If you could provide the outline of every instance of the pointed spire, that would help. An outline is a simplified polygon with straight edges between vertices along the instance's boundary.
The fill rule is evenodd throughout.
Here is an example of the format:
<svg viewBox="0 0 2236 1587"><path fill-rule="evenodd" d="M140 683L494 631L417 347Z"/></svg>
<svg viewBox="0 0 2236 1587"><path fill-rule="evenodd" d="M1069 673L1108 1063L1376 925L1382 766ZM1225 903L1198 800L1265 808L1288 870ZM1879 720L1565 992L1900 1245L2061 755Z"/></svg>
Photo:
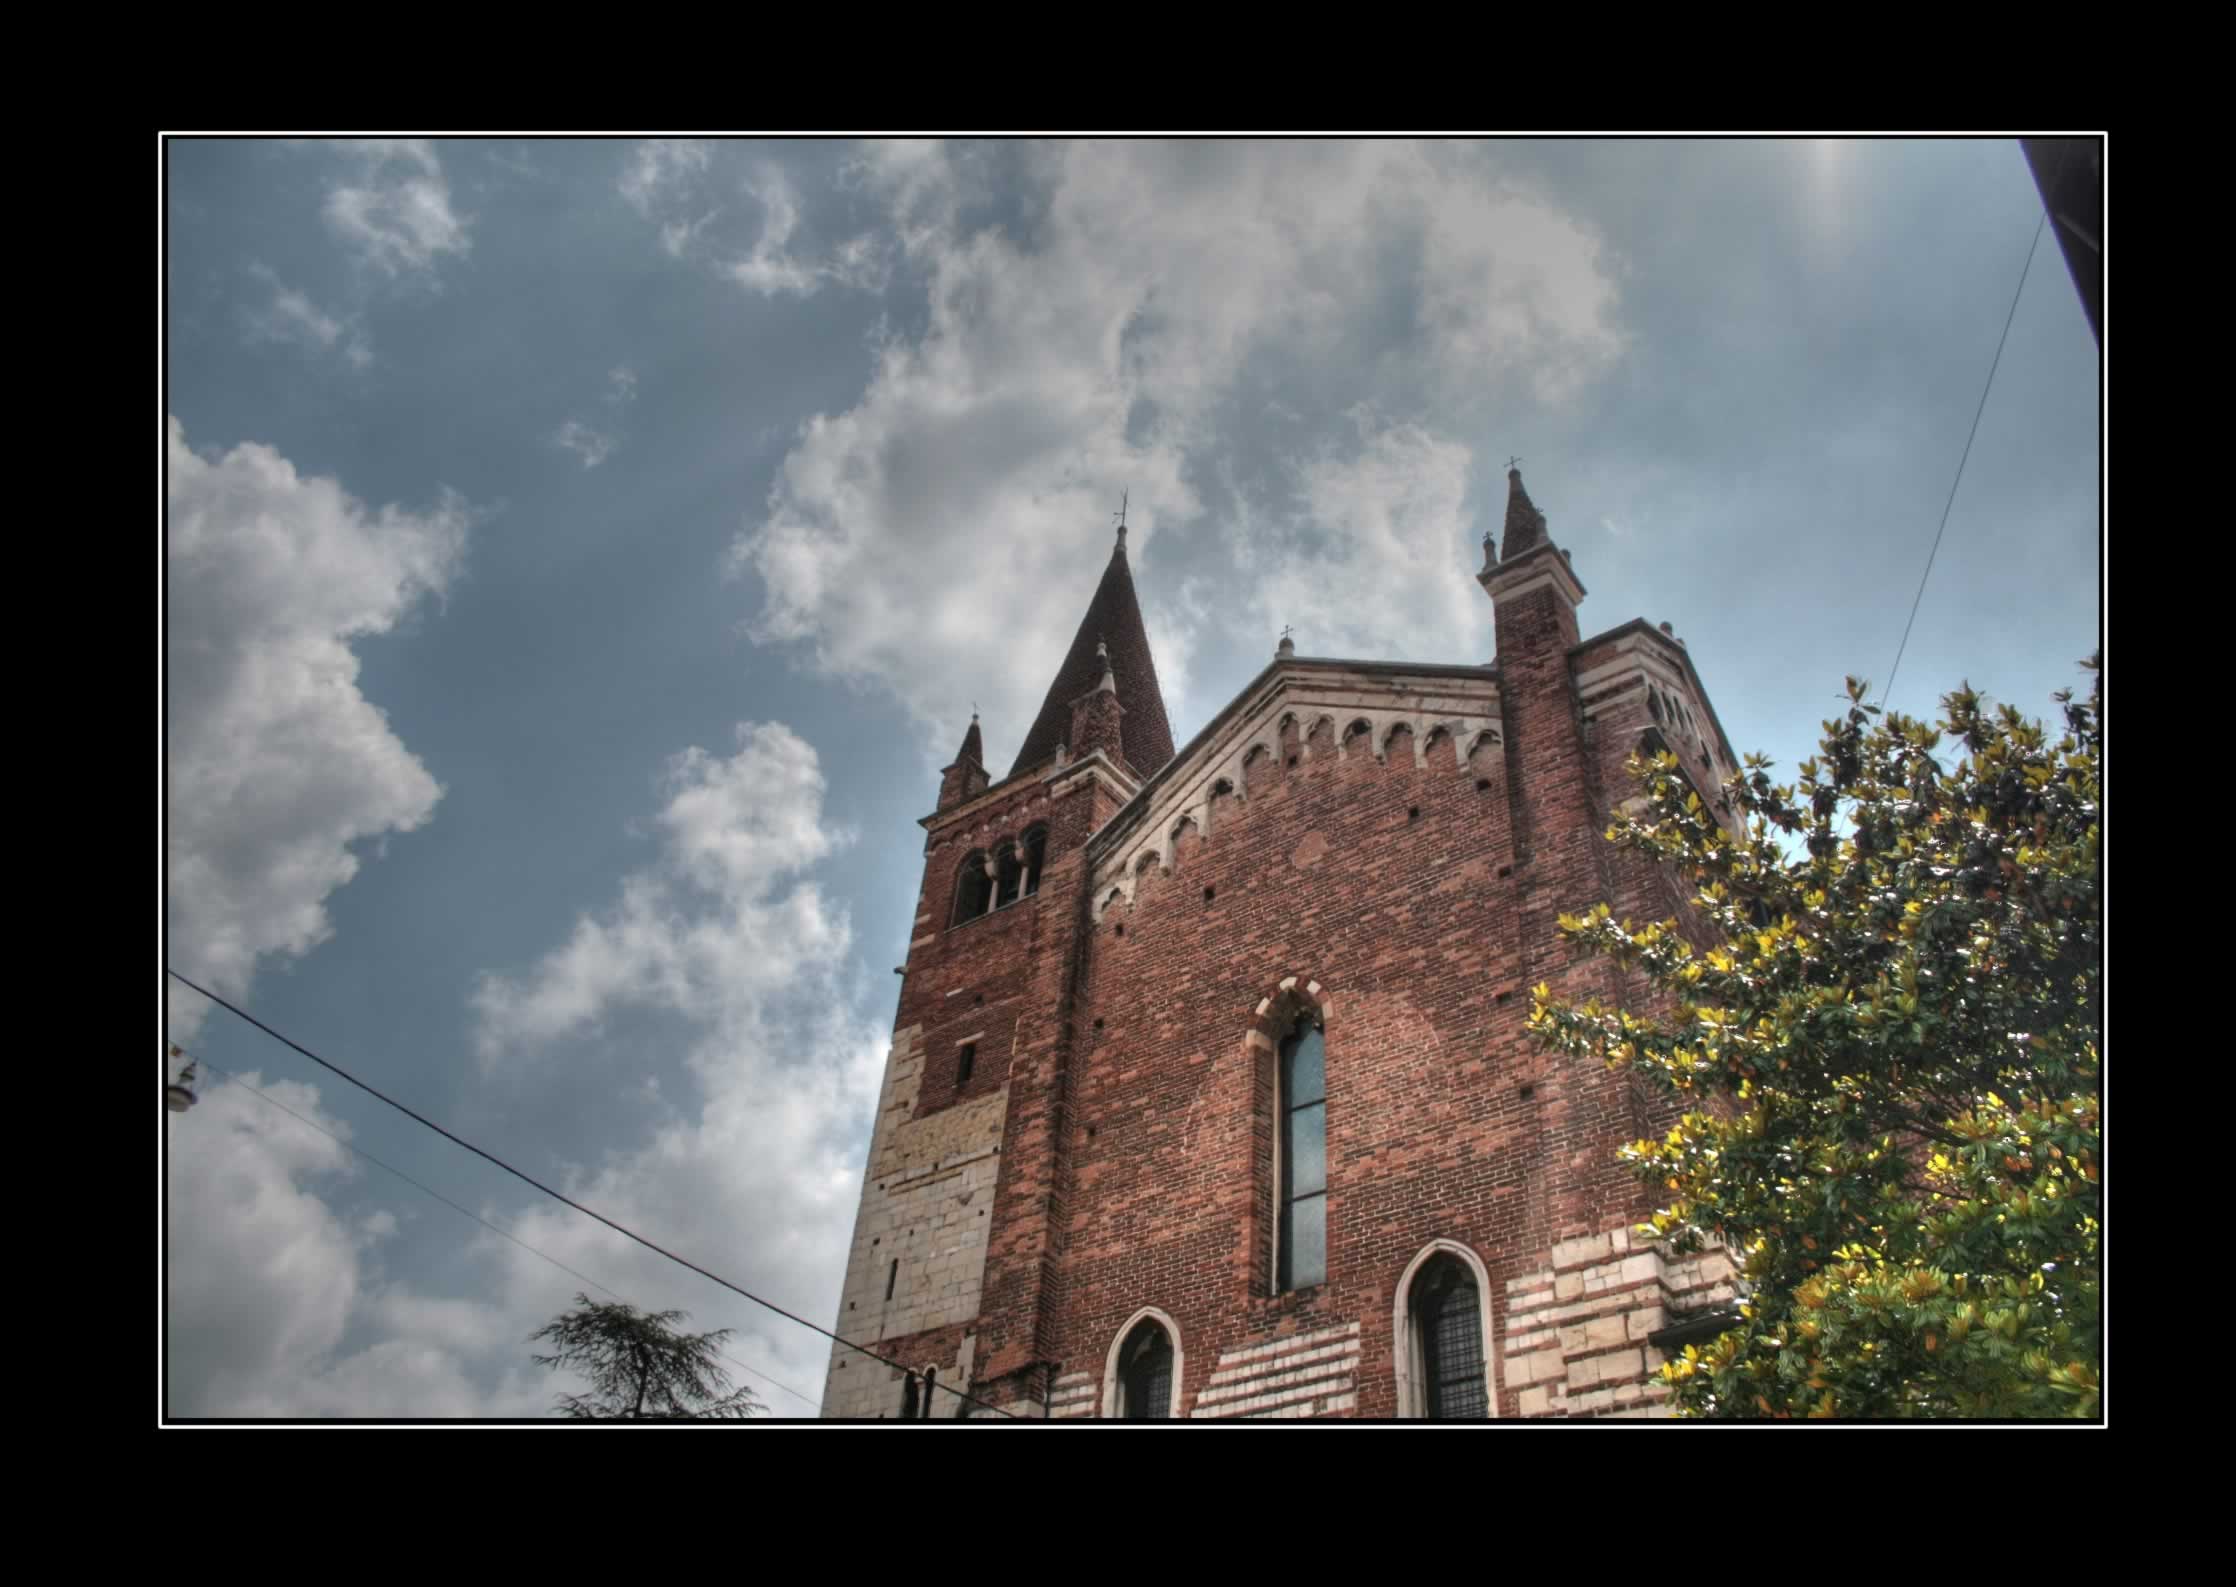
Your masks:
<svg viewBox="0 0 2236 1587"><path fill-rule="evenodd" d="M1518 467L1509 467L1510 490L1505 523L1503 551L1506 560L1511 561L1523 553L1549 541L1545 516L1534 506L1523 485Z"/></svg>
<svg viewBox="0 0 2236 1587"><path fill-rule="evenodd" d="M984 768L982 740L978 714L974 707L971 721L954 761L942 770L942 781L938 807L943 810L957 803L975 797L988 786L989 775Z"/></svg>
<svg viewBox="0 0 2236 1587"><path fill-rule="evenodd" d="M1173 757L1171 733L1121 534L1099 583L1009 775L1049 761L1069 733L1072 703L1101 687L1106 674L1123 710L1122 734L1124 758L1136 773L1148 777Z"/></svg>

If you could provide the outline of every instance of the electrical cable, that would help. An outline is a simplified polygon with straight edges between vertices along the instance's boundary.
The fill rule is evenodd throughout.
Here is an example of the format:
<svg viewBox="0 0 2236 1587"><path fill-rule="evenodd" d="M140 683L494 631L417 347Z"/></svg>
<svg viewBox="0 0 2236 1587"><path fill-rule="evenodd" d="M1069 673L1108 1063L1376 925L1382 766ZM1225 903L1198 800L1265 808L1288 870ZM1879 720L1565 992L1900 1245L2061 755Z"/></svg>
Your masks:
<svg viewBox="0 0 2236 1587"><path fill-rule="evenodd" d="M572 1268L502 1228L293 1109L200 1054L180 1051L201 1069L208 1070L338 1144L561 1271L626 1305L627 1299L608 1286ZM751 1376L757 1377L819 1411L820 1402L723 1351L717 1351L723 1358Z"/></svg>
<svg viewBox="0 0 2236 1587"><path fill-rule="evenodd" d="M2046 212L2039 220L2003 330L1972 424L1925 568L1890 672L1886 689L1881 694L1882 702L1891 701L1893 686L1949 517L1997 369L2047 217Z"/></svg>
<svg viewBox="0 0 2236 1587"><path fill-rule="evenodd" d="M180 983L371 1096L558 1201L706 1279L860 1355L906 1374L913 1370L802 1318L677 1254L545 1184L368 1084L232 1003L192 981L167 965L166 972ZM936 1387L1010 1420L1021 1419L997 1406L943 1383Z"/></svg>

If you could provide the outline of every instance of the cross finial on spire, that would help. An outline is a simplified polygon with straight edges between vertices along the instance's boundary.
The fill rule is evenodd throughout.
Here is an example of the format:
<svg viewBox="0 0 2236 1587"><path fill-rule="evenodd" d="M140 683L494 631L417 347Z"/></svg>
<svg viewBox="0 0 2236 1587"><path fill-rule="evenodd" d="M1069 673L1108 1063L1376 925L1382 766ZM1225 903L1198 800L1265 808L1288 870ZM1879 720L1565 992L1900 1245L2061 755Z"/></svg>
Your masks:
<svg viewBox="0 0 2236 1587"><path fill-rule="evenodd" d="M1508 465L1510 472L1514 472L1518 471L1518 465L1521 459L1515 456L1509 456Z"/></svg>
<svg viewBox="0 0 2236 1587"><path fill-rule="evenodd" d="M1127 526L1125 520L1130 493L1122 492L1121 507L1114 516L1117 521L1117 542L1121 547L1125 542Z"/></svg>

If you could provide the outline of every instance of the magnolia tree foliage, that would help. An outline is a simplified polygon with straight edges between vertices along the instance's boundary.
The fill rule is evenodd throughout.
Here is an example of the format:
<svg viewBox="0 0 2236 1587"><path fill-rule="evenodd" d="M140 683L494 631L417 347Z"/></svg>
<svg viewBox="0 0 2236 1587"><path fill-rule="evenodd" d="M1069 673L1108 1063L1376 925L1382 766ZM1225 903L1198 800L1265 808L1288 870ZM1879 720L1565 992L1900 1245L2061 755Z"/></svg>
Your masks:
<svg viewBox="0 0 2236 1587"><path fill-rule="evenodd" d="M1632 760L1648 805L1611 828L1609 839L1678 868L1699 910L1690 942L1674 920L1635 929L1605 908L1561 923L1573 939L1640 971L1675 1004L1657 1018L1536 993L1531 1022L1548 1046L1641 1072L1686 1110L1666 1136L1624 1149L1642 1179L1669 1197L1646 1231L1683 1253L1717 1240L1741 1254L1746 1295L1736 1327L1664 1364L1675 1404L1689 1414L1723 1417L2092 1417L2098 1413L2101 1180L2100 679L2086 701L2061 692L2061 736L1964 688L1945 697L1940 729L1863 704L1864 685L1849 680L1850 707L1791 786L1774 786L1760 756L1725 787L1744 836L1719 827L1669 754Z"/></svg>
<svg viewBox="0 0 2236 1587"><path fill-rule="evenodd" d="M684 1335L674 1327L687 1316L681 1311L646 1313L622 1303L599 1302L578 1294L575 1306L530 1337L551 1343L552 1353L531 1356L537 1365L552 1369L571 1369L587 1379L593 1391L589 1395L560 1394L555 1405L561 1415L574 1420L712 1420L745 1418L761 1408L749 1389L730 1390L727 1373L715 1363L732 1330Z"/></svg>

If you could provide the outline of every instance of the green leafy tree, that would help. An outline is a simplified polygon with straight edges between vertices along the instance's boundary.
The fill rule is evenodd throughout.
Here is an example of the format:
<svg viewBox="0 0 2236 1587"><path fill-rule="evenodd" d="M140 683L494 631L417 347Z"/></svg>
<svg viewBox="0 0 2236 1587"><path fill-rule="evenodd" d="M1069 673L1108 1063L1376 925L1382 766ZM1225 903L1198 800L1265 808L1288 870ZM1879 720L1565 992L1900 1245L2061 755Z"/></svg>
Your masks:
<svg viewBox="0 0 2236 1587"><path fill-rule="evenodd" d="M2055 738L2008 706L1990 711L1968 686L1944 698L1941 729L1864 704L1865 685L1849 680L1850 707L1791 786L1774 786L1760 756L1726 786L1744 834L1736 840L1714 821L1669 754L1632 760L1649 805L1615 823L1610 839L1675 867L1694 893L1698 919L1633 927L1602 907L1561 924L1573 939L1636 969L1668 996L1660 1015L1557 1003L1539 986L1531 1021L1547 1046L1642 1072L1684 1111L1663 1139L1629 1146L1623 1155L1667 1201L1649 1227L1678 1253L1719 1241L1740 1253L1747 1293L1734 1328L1664 1364L1674 1403L1687 1414L1723 1417L2093 1417L2099 1411L2101 1158L2100 680L2093 658L2089 699L2059 693L2065 731Z"/></svg>
<svg viewBox="0 0 2236 1587"><path fill-rule="evenodd" d="M560 1415L574 1419L619 1420L712 1420L745 1418L762 1409L749 1388L730 1389L728 1374L715 1363L732 1329L685 1335L674 1327L687 1316L680 1311L645 1313L623 1303L594 1301L578 1293L575 1306L532 1335L531 1341L549 1341L553 1352L531 1357L539 1367L577 1371L593 1386L589 1395L561 1394L555 1402Z"/></svg>

